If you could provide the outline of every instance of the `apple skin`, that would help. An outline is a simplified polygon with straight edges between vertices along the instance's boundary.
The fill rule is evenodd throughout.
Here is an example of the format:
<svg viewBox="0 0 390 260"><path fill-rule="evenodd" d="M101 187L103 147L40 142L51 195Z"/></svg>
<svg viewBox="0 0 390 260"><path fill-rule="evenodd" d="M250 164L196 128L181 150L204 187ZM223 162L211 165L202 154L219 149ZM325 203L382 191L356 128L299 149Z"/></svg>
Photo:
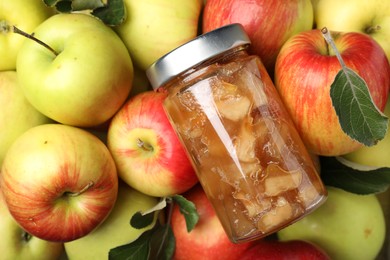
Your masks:
<svg viewBox="0 0 390 260"><path fill-rule="evenodd" d="M131 59L125 45L113 30L97 19L87 14L73 13L69 14L57 14L47 19L35 29L34 36L50 46L60 54L56 56L46 48L32 40L26 40L20 49L17 60L18 78L26 97L33 106L42 113L56 121L65 124L82 127L89 127L99 125L111 118L124 103L131 89L133 78L133 67Z"/></svg>
<svg viewBox="0 0 390 260"><path fill-rule="evenodd" d="M300 240L282 241L272 240L260 240L241 254L239 260L267 260L271 259L286 260L296 259L303 260L330 260L330 258L325 251L316 245L312 243L306 241Z"/></svg>
<svg viewBox="0 0 390 260"><path fill-rule="evenodd" d="M301 136L308 149L317 155L330 156L339 156L356 150L363 145L353 140L342 130L330 97L330 87L341 67L337 57L327 51L329 49L320 30L310 30L296 35L289 39L282 48L277 58L275 69L275 85ZM383 112L387 101L390 84L390 66L383 50L371 37L360 33L339 33L331 32L334 41L346 65L360 75L366 81L374 103Z"/></svg>
<svg viewBox="0 0 390 260"><path fill-rule="evenodd" d="M250 47L250 52L259 56L271 76L273 74L276 57L285 41L294 35L300 32L312 29L313 25L313 8L310 0L292 0L288 1L270 0L207 0L203 13L203 33L208 32L221 26L233 23L238 23L242 24L252 43Z"/></svg>
<svg viewBox="0 0 390 260"><path fill-rule="evenodd" d="M182 194L187 199L195 204L199 216L199 220L194 229L189 232L187 230L184 217L180 212L179 207L175 204L172 212L171 225L176 241L176 246L173 258L175 260L179 260L183 259L187 260L210 259L218 259L231 260L240 259L242 253L254 243L254 241L237 244L230 241L217 216L201 185L197 184L193 188Z"/></svg>
<svg viewBox="0 0 390 260"><path fill-rule="evenodd" d="M163 0L149 0L145 1L133 0L124 0L127 13L127 17L125 21L115 28L116 31L126 45L135 64L142 69L146 69L154 62L162 56L177 47L196 37L198 32L198 22L202 7L202 0L173 0L169 1Z"/></svg>
<svg viewBox="0 0 390 260"><path fill-rule="evenodd" d="M2 109L0 116L0 168L7 150L17 137L23 133L28 129L35 126L53 122L34 108L26 99L18 83L16 71L0 71L0 102Z"/></svg>
<svg viewBox="0 0 390 260"><path fill-rule="evenodd" d="M381 45L385 52L388 59L390 60L390 2L387 0L374 0L370 1L360 0L346 0L342 1L336 0L317 0L314 17L317 28L321 29L326 26L329 30L351 32L359 32L367 34L371 36ZM378 25L381 28L377 28Z"/></svg>
<svg viewBox="0 0 390 260"><path fill-rule="evenodd" d="M296 239L309 241L319 246L327 252L331 259L338 260L353 259L357 260L374 259L381 249L385 238L385 221L383 211L377 198L374 194L368 195L359 195L336 188L332 187L328 187L328 200L314 212L297 222L279 231L277 234L281 241L296 240Z"/></svg>
<svg viewBox="0 0 390 260"><path fill-rule="evenodd" d="M118 178L114 162L107 148L97 137L86 131L75 127L58 124L46 124L31 128L18 137L8 150L1 169L0 184L6 202L11 214L23 229L34 236L48 241L63 242L74 240L87 234L95 228L107 217L114 205L117 197L118 185Z"/></svg>
<svg viewBox="0 0 390 260"><path fill-rule="evenodd" d="M54 14L53 10L45 5L42 0L31 0L27 1L23 0L13 0L11 1L2 1L0 11L0 71L12 70L16 70L16 61L18 52L22 45L25 38L13 32L12 26L16 26L26 32L31 33L42 22Z"/></svg>
<svg viewBox="0 0 390 260"><path fill-rule="evenodd" d="M58 259L63 254L64 250L63 243L46 241L33 236L29 236L14 219L10 213L5 202L1 190L0 193L0 232L2 235L0 242L1 259L18 259L41 260L45 260Z"/></svg>
<svg viewBox="0 0 390 260"><path fill-rule="evenodd" d="M109 149L116 163L119 177L136 190L151 196L160 197L168 196L182 193L189 189L197 183L198 179L185 151L164 110L163 103L167 95L163 92L145 91L129 99L113 118L109 127L107 139ZM139 141L145 142L146 147L139 144Z"/></svg>
<svg viewBox="0 0 390 260"><path fill-rule="evenodd" d="M152 228L155 223L157 218L148 226L142 229L133 228L129 223L130 219L135 213L140 211L143 212L149 210L158 203L157 199L139 192L133 189L123 182L119 182L118 197L114 207L107 219L96 229L89 234L76 240L64 244L68 259L73 260L95 259L96 260L100 259L104 260L107 259L110 249L126 244L130 243L135 240L144 232Z"/></svg>

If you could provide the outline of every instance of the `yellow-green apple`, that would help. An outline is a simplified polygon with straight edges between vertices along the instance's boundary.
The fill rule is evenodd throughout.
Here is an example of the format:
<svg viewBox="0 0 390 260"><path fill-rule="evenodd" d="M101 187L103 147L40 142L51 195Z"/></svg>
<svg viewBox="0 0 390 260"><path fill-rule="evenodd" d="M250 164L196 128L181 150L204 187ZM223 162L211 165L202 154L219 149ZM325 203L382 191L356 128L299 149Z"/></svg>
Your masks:
<svg viewBox="0 0 390 260"><path fill-rule="evenodd" d="M13 259L30 260L45 260L58 259L64 253L63 243L46 241L33 236L22 229L9 212L0 190L0 232L2 235L0 242L1 259L9 260Z"/></svg>
<svg viewBox="0 0 390 260"><path fill-rule="evenodd" d="M300 134L308 149L315 154L327 156L336 156L352 152L363 145L351 139L342 129L331 100L330 93L330 87L341 67L340 63L331 48L326 42L320 30L311 30L297 34L290 38L283 46L277 58L275 68L275 85ZM390 82L390 66L383 49L370 37L364 34L354 32L348 33L341 33L331 32L332 38L346 65L357 73L365 80L374 103L383 112L388 97Z"/></svg>
<svg viewBox="0 0 390 260"><path fill-rule="evenodd" d="M59 124L44 124L29 129L16 139L9 149L3 162L1 170L0 181L1 188L10 213L21 226L25 230L32 235L45 240L64 242L79 238L89 233L95 228L107 217L114 205L117 197L118 179L114 161L106 146L97 137L86 131L75 127Z"/></svg>
<svg viewBox="0 0 390 260"><path fill-rule="evenodd" d="M352 193L333 187L328 187L328 197L327 201L312 213L299 221L279 231L278 236L281 241L296 240L306 240L316 244L326 251L331 258L335 260L356 259L375 259L383 244L385 237L385 221L382 209L378 200L374 194L368 195L360 195Z"/></svg>
<svg viewBox="0 0 390 260"><path fill-rule="evenodd" d="M73 13L69 14L57 14L52 16L39 25L34 31L34 36L52 48L56 54L35 41L30 39L24 42L18 54L17 63L18 78L26 97L35 108L47 116L60 123L83 127L99 125L111 118L124 103L131 89L133 77L133 68L131 59L125 45L113 30L97 19L87 14Z"/></svg>
<svg viewBox="0 0 390 260"><path fill-rule="evenodd" d="M197 36L198 30L198 22L202 7L202 0L146 0L142 1L136 0L124 0L124 2L127 14L126 19L123 23L115 28L118 34L126 45L135 64L142 69L146 69L155 61L170 51Z"/></svg>
<svg viewBox="0 0 390 260"><path fill-rule="evenodd" d="M385 137L381 140L375 145L370 147L364 146L350 153L344 155L341 157L350 162L357 164L355 167L358 165L360 166L378 167L390 167L390 162L389 158L390 150L390 123L388 129L386 133ZM387 101L385 108L384 113L387 117L390 117L390 97Z"/></svg>
<svg viewBox="0 0 390 260"><path fill-rule="evenodd" d="M26 99L18 83L16 71L0 71L0 103L2 107L0 115L0 166L9 147L18 136L31 127L52 122L52 121L34 108Z"/></svg>
<svg viewBox="0 0 390 260"><path fill-rule="evenodd" d="M317 0L316 6L314 14L314 18L317 28L321 29L326 26L329 30L351 32L361 32L372 36L383 48L389 60L390 60L390 1L386 0L373 0L369 1L363 0L345 0L341 1L337 0Z"/></svg>
<svg viewBox="0 0 390 260"><path fill-rule="evenodd" d="M0 6L0 71L9 70L16 70L16 60L18 52L25 38L18 35L13 32L13 26L16 26L24 30L25 32L32 33L37 26L49 17L54 14L53 10L47 7L42 0L14 0L10 1L1 1Z"/></svg>
<svg viewBox="0 0 390 260"><path fill-rule="evenodd" d="M83 237L73 241L65 243L66 254L69 260L83 260L87 259L102 260L108 259L108 256L110 249L126 244L130 243L137 239L142 233L150 229L154 226L156 219L149 225L146 227L141 229L137 229L131 226L129 222L133 215L139 211L144 212L150 209L157 204L157 199L139 192L133 189L124 182L119 182L118 197L114 207L107 219L96 229L89 234Z"/></svg>
<svg viewBox="0 0 390 260"><path fill-rule="evenodd" d="M277 240L266 240L264 239L257 242L240 255L239 260L267 260L271 259L288 260L292 259L313 260L330 260L330 258L324 250L318 246L310 242L302 240L279 241Z"/></svg>
<svg viewBox="0 0 390 260"><path fill-rule="evenodd" d="M139 94L129 99L113 118L109 127L107 140L109 149L116 163L119 177L132 187L141 192L151 196L162 197L177 194L184 192L196 184L198 181L197 177L184 149L165 112L163 106L166 94L162 92L147 91Z"/></svg>
<svg viewBox="0 0 390 260"><path fill-rule="evenodd" d="M173 259L177 260L184 259L188 260L207 259L222 259L227 260L240 259L244 251L250 247L255 242L248 242L237 244L230 241L216 214L214 209L207 197L201 185L199 184L182 194L186 199L194 203L199 216L198 224L188 233L185 220L177 205L174 206L170 223L176 240L176 245Z"/></svg>
<svg viewBox="0 0 390 260"><path fill-rule="evenodd" d="M290 0L286 1L272 0L208 0L203 11L203 32L207 32L227 24L236 23L241 23L244 27L252 43L249 50L260 57L268 72L272 75L276 58L284 42L292 36L300 32L312 29L313 25L313 8L310 0Z"/></svg>

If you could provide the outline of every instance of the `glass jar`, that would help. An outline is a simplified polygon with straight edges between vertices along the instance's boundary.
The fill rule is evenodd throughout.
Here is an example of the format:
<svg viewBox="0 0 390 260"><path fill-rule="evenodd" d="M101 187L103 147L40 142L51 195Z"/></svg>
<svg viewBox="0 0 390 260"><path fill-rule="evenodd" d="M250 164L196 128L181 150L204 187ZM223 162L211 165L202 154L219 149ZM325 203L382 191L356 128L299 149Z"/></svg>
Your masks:
<svg viewBox="0 0 390 260"><path fill-rule="evenodd" d="M229 238L236 243L262 238L298 220L319 206L324 200L327 194L310 156L295 128L265 68L257 56L250 55L245 51L251 42L240 24L231 24L202 35L172 51L155 62L147 71L147 75L155 91L167 91L167 96L164 105L166 111L191 160L200 182Z"/></svg>

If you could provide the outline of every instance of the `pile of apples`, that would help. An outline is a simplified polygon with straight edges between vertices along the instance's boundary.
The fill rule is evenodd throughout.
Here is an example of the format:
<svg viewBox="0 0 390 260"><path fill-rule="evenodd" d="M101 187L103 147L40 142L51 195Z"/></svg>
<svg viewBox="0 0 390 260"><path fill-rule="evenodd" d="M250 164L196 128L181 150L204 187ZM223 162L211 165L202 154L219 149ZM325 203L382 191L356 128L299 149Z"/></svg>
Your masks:
<svg viewBox="0 0 390 260"><path fill-rule="evenodd" d="M308 216L273 235L257 241L235 244L228 239L200 184L184 149L163 109L164 92L153 91L144 71L161 56L201 34L231 23L242 23L252 42L248 52L259 56L274 80L275 85L313 159L320 156L339 157L364 166L389 167L390 133L374 147L366 147L350 138L341 128L329 95L330 86L340 68L339 62L321 34L320 28L326 27L331 31L335 44L347 65L358 73L366 82L373 101L379 110L390 116L389 92L390 88L390 2L383 0L367 2L363 0L204 0L123 0L127 16L121 25L109 26L85 10L68 13L60 13L40 0L13 0L0 3L0 173L0 259L108 259L110 249L131 243L157 223L169 223L175 237L174 259L375 259L386 253L389 192L380 194L359 195L328 186L329 197L323 205ZM128 223L136 212L146 212L157 205L161 199L180 194L195 205L200 219L191 233L187 231L185 220L178 205L174 205L170 215L163 206L157 210L152 223L139 230Z"/></svg>

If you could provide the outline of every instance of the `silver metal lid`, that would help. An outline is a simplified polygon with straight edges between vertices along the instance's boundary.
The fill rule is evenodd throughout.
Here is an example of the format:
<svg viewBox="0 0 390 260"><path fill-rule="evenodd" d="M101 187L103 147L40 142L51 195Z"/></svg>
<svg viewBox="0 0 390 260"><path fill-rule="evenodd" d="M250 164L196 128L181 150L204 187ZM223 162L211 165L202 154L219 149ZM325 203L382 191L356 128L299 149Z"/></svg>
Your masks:
<svg viewBox="0 0 390 260"><path fill-rule="evenodd" d="M242 45L250 45L250 40L241 24L231 24L219 28L199 36L192 40L180 46L163 56L154 63L146 70L146 74L154 90L166 83L176 76L199 64L224 52Z"/></svg>

